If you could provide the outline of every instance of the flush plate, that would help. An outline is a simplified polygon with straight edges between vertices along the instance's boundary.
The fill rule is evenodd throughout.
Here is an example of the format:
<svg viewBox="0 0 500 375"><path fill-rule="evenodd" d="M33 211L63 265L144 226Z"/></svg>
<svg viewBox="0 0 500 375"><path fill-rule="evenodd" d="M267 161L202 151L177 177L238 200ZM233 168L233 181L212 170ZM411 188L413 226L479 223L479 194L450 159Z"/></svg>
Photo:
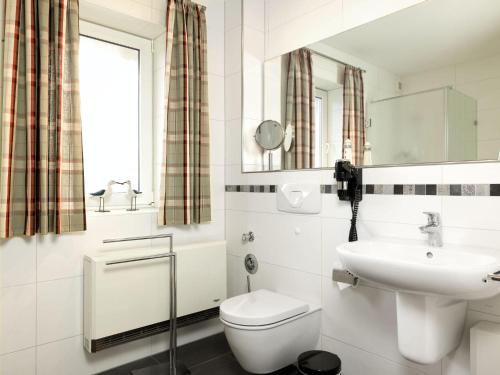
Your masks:
<svg viewBox="0 0 500 375"><path fill-rule="evenodd" d="M277 189L277 207L279 211L294 213L309 214L316 214L321 212L321 193L319 184L299 183L294 183L292 184L287 184L279 185Z"/></svg>

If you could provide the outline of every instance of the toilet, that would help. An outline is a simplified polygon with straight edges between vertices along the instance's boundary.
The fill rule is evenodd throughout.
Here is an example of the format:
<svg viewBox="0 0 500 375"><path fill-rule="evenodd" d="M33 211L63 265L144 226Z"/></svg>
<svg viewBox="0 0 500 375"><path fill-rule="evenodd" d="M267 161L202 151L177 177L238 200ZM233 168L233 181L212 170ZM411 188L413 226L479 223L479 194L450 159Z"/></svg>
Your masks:
<svg viewBox="0 0 500 375"><path fill-rule="evenodd" d="M237 296L224 301L220 307L220 319L223 324L226 337L234 355L240 364L246 371L256 374L265 374L278 370L295 362L300 353L317 348L320 332L320 306L316 306L300 300L267 290L262 289L257 291Z"/></svg>

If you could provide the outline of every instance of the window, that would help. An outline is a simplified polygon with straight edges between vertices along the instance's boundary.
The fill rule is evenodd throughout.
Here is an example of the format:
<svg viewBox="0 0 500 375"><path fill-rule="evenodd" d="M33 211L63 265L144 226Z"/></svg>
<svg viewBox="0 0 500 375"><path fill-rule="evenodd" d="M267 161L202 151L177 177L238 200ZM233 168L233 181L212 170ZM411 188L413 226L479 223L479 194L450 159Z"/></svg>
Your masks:
<svg viewBox="0 0 500 375"><path fill-rule="evenodd" d="M324 167L323 160L327 161L326 155L328 151L327 135L328 129L328 94L326 91L316 88L315 91L315 141L314 168L319 168Z"/></svg>
<svg viewBox="0 0 500 375"><path fill-rule="evenodd" d="M123 181L131 180L133 188L143 192L138 203L151 203L153 186L152 107L152 60L151 41L138 37L81 21L80 33L80 82L85 181L86 194L105 188L110 180ZM127 204L124 194L114 194L111 200L112 205ZM126 192L126 186L114 185L113 192Z"/></svg>

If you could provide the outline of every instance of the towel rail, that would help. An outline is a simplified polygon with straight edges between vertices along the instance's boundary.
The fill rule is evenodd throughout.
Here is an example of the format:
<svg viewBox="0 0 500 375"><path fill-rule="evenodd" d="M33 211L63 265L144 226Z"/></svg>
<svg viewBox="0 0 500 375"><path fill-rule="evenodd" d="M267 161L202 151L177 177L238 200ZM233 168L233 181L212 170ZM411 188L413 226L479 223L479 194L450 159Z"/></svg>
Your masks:
<svg viewBox="0 0 500 375"><path fill-rule="evenodd" d="M169 244L169 253L164 254L160 254L142 257L125 259L121 261L112 261L105 263L108 265L133 262L142 260L163 258L164 257L168 257L172 259L170 263L170 312L169 329L170 333L169 348L169 375L177 375L177 309L177 257L173 250L173 236L172 232L167 234L129 237L109 239L105 239L101 242L105 244L121 242L138 241L142 240L168 238L170 239Z"/></svg>

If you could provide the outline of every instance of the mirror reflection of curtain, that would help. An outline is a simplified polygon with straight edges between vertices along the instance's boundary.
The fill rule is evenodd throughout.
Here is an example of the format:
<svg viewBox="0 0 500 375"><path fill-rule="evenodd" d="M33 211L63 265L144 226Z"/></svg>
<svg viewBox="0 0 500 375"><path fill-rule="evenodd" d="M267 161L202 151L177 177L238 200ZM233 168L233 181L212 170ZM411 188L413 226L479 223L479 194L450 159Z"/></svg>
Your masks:
<svg viewBox="0 0 500 375"><path fill-rule="evenodd" d="M343 146L348 138L352 144L352 160L355 165L362 165L363 159L363 151L366 138L364 100L364 92L363 73L361 69L346 65L344 75L343 98L344 102L343 107Z"/></svg>
<svg viewBox="0 0 500 375"><path fill-rule="evenodd" d="M184 225L211 222L210 162L209 157L210 153L208 97L206 8L189 0L167 0L167 23L166 63L165 74L165 127L164 150L162 168L159 219L159 225Z"/></svg>
<svg viewBox="0 0 500 375"><path fill-rule="evenodd" d="M301 48L288 54L288 59L286 99L286 127L291 123L294 133L294 137L292 145L288 152L285 153L285 169L302 169L314 167L315 144L315 130L314 89L311 51L306 48Z"/></svg>

